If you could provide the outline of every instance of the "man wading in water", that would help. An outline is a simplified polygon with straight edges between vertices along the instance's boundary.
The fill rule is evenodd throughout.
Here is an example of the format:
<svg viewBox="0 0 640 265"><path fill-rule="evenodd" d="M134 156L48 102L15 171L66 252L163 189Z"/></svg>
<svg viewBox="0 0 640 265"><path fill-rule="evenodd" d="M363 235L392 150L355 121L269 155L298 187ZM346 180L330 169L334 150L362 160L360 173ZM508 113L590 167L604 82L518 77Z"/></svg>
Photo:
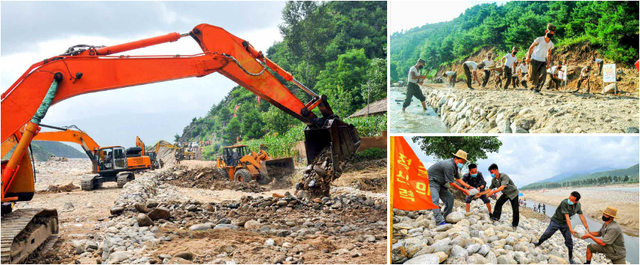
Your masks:
<svg viewBox="0 0 640 265"><path fill-rule="evenodd" d="M426 98L423 94L418 84L423 79L427 77L419 75L421 70L424 66L425 62L423 59L419 59L416 64L410 68L408 75L408 83L406 95L406 98L404 102L402 111L404 112L411 103L412 98L414 96L420 100L424 110L426 111L426 106L425 102Z"/></svg>

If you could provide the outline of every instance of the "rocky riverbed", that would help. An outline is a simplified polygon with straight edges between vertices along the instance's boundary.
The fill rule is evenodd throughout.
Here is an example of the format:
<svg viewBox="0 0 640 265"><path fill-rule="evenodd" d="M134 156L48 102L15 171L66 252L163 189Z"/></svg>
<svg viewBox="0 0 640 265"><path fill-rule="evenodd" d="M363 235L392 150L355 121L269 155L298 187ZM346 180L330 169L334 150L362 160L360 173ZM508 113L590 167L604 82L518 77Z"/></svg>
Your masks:
<svg viewBox="0 0 640 265"><path fill-rule="evenodd" d="M569 263L567 250L562 235L558 232L540 246L536 248L532 243L537 241L548 225L549 220L542 221L535 218L528 218L521 214L518 229L514 230L511 226L512 214L511 208L508 203L504 205L500 221L491 221L484 205L477 201L473 201L470 213L465 213L464 207L459 204L447 218L449 224L441 226L436 225L435 220L431 211L403 211L394 209L392 263L423 264L564 264ZM587 242L574 237L574 261L583 264L585 260ZM601 254L593 254L592 263L612 263ZM490 202L495 206L495 199Z"/></svg>
<svg viewBox="0 0 640 265"><path fill-rule="evenodd" d="M386 263L387 230L386 221L386 193L354 189L350 186L334 186L327 197L313 198L303 193L296 194L293 187L275 189L270 187L253 190L254 183L243 183L243 187L223 189L216 184L221 180L206 183L198 180L199 185L176 185L176 179L201 171L200 161L183 161L180 166L172 166L136 175L136 179L119 189L106 184L104 189L88 192L77 190L59 193L40 193L30 202L20 204L20 207L44 207L57 208L60 215L61 237L52 249L28 261L32 263L130 263L134 264L183 263L284 263ZM361 171L346 171L344 175L351 179ZM386 173L386 167L379 167L378 175ZM55 168L59 165L48 165Z"/></svg>
<svg viewBox="0 0 640 265"><path fill-rule="evenodd" d="M543 91L540 95L527 90L508 90L478 89L474 90L455 88L446 88L441 84L430 84L421 87L429 105L433 107L451 132L458 133L638 133L639 118L637 97L621 97L613 95L591 95Z"/></svg>

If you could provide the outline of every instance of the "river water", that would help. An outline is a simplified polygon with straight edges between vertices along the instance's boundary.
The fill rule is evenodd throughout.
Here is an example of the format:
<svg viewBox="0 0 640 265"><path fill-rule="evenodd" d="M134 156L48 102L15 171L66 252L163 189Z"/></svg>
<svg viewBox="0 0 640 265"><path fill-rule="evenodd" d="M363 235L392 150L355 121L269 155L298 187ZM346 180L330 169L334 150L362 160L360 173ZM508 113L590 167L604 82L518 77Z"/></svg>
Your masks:
<svg viewBox="0 0 640 265"><path fill-rule="evenodd" d="M428 109L424 111L419 100L414 97L410 106L406 108L406 112L402 112L402 106L406 96L406 87L391 87L390 92L390 113L391 127L390 131L393 133L447 133L448 129L434 110L434 109L427 105Z"/></svg>
<svg viewBox="0 0 640 265"><path fill-rule="evenodd" d="M627 232L623 232L625 246L627 253L627 261L632 264L639 264L639 247L640 245L638 235ZM594 220L590 218L585 215L586 220L590 231L598 231L601 227L603 223ZM552 205L546 204L546 215L550 217L554 214L557 207ZM571 219L572 227L574 227L577 225L582 225L579 215L575 214ZM527 200L526 207L529 208L533 208L534 202L537 206L538 202ZM590 239L586 239L590 243L595 243ZM581 239L573 239L576 240L583 240ZM556 233L560 233L559 231Z"/></svg>

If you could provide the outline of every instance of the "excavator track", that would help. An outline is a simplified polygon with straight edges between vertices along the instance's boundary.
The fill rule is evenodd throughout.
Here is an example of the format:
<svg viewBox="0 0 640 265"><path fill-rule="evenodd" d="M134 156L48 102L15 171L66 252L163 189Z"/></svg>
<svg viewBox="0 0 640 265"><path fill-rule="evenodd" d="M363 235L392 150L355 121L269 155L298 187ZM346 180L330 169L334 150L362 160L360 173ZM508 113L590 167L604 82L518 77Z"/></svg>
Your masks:
<svg viewBox="0 0 640 265"><path fill-rule="evenodd" d="M1 225L1 264L13 264L20 263L44 250L48 247L51 247L57 238L58 230L58 216L56 209L19 209L2 216Z"/></svg>

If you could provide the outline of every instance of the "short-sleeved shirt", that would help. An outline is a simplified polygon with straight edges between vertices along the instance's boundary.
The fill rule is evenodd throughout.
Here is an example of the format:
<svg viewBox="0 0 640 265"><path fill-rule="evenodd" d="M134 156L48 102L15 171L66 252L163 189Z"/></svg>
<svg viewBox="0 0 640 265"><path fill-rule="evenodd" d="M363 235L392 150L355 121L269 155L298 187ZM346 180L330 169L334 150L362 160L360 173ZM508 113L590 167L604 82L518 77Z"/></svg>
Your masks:
<svg viewBox="0 0 640 265"><path fill-rule="evenodd" d="M566 214L568 214L570 218L577 213L578 214L583 214L580 202L573 203L575 204L573 205L569 205L568 201L570 200L568 199L564 199L556 209L556 210L552 218L557 223L561 225L566 223L565 213Z"/></svg>
<svg viewBox="0 0 640 265"><path fill-rule="evenodd" d="M485 69L492 67L494 65L494 61L492 60L485 59L481 62L484 63L485 67Z"/></svg>
<svg viewBox="0 0 640 265"><path fill-rule="evenodd" d="M585 77L588 76L588 72L589 72L587 67L583 67L581 71L581 77Z"/></svg>
<svg viewBox="0 0 640 265"><path fill-rule="evenodd" d="M514 199L518 196L518 190L515 184L514 183L507 174L503 173L499 173L498 177L492 179L490 189L494 189L498 188L502 186L506 186L505 187L502 191L502 193L506 195L509 199L513 200Z"/></svg>
<svg viewBox="0 0 640 265"><path fill-rule="evenodd" d="M507 54L502 58L504 59L506 58L505 66L506 66L513 70L514 68L515 70L514 63L516 60L517 62L517 57L513 56L510 52L509 54Z"/></svg>
<svg viewBox="0 0 640 265"><path fill-rule="evenodd" d="M409 71L408 76L408 82L411 83L416 83L417 85L418 79L416 79L412 78L412 73L414 73L416 77L420 75L419 72L415 66L412 66Z"/></svg>
<svg viewBox="0 0 640 265"><path fill-rule="evenodd" d="M554 74L557 75L559 70L559 67L557 66L553 66L548 69L548 73L554 75Z"/></svg>
<svg viewBox="0 0 640 265"><path fill-rule="evenodd" d="M476 177L472 177L470 173L465 173L462 178L463 181L469 185L473 187L478 188L482 186L485 186L486 188L486 182L481 172L478 172ZM485 189L483 188L479 190L482 191Z"/></svg>
<svg viewBox="0 0 640 265"><path fill-rule="evenodd" d="M525 65L521 63L518 67L522 73L526 73L524 74L528 73L528 69L527 65Z"/></svg>
<svg viewBox="0 0 640 265"><path fill-rule="evenodd" d="M531 59L533 59L537 61L544 62L546 61L548 55L548 51L554 48L554 44L551 40L547 43L544 36L542 36L535 39L533 43L538 43L537 44L534 48L531 55Z"/></svg>
<svg viewBox="0 0 640 265"><path fill-rule="evenodd" d="M450 77L454 75L455 74L457 73L453 71L447 71L445 72L448 77Z"/></svg>
<svg viewBox="0 0 640 265"><path fill-rule="evenodd" d="M478 67L478 64L476 62L472 61L467 61L463 63L466 64L472 71L476 71Z"/></svg>
<svg viewBox="0 0 640 265"><path fill-rule="evenodd" d="M458 168L455 163L452 157L451 159L440 161L434 164L427 169L429 180L430 182L434 182L440 185L445 185L446 183L450 183L455 181L455 179L459 179L460 177L458 170Z"/></svg>
<svg viewBox="0 0 640 265"><path fill-rule="evenodd" d="M599 231L600 237L601 235L602 240L607 246L611 246L617 255L626 256L626 249L624 244L624 240L621 227L615 221L611 221L608 226L605 222Z"/></svg>

